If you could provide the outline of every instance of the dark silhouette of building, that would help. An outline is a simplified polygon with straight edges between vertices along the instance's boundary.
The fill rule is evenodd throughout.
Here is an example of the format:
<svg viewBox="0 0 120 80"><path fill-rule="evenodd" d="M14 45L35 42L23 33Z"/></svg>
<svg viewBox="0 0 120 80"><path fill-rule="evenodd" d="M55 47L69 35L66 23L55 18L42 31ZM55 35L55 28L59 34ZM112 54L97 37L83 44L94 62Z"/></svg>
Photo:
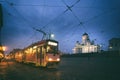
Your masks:
<svg viewBox="0 0 120 80"><path fill-rule="evenodd" d="M108 47L109 51L120 51L120 38L113 38L109 40L109 49Z"/></svg>

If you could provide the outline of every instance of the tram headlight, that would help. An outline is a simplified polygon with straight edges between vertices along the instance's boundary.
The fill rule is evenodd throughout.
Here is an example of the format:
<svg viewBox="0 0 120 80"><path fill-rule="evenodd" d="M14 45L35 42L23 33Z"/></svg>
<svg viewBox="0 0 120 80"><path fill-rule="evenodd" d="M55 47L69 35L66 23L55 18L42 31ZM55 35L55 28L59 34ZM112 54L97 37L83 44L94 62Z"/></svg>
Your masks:
<svg viewBox="0 0 120 80"><path fill-rule="evenodd" d="M54 59L52 58L48 58L48 61L60 61L60 58Z"/></svg>
<svg viewBox="0 0 120 80"><path fill-rule="evenodd" d="M57 61L60 61L60 58L57 58Z"/></svg>
<svg viewBox="0 0 120 80"><path fill-rule="evenodd" d="M54 59L50 58L49 57L48 61L52 61Z"/></svg>

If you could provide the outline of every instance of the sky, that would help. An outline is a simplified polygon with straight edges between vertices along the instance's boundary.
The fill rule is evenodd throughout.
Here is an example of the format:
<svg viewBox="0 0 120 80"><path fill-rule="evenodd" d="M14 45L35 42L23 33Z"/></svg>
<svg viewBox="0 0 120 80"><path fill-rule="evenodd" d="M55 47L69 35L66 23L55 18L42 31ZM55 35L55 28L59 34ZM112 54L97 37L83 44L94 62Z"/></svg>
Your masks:
<svg viewBox="0 0 120 80"><path fill-rule="evenodd" d="M87 33L89 34L90 40L95 40L95 44L97 44L102 45L102 49L107 50L108 46L108 42L111 38L115 37L116 38L120 38L120 0L0 0L0 4L2 4L3 18L3 24L1 34L2 32L2 38L1 38L3 46L7 46L7 50L6 53L8 53L13 50L11 49L18 48L22 48L22 49L33 43L41 40L43 35L39 32L38 32L32 28L41 29L47 33L53 33L55 36L55 40L59 40L59 50L63 52L67 52L72 53L72 49L74 48L76 41L81 41L82 34Z"/></svg>

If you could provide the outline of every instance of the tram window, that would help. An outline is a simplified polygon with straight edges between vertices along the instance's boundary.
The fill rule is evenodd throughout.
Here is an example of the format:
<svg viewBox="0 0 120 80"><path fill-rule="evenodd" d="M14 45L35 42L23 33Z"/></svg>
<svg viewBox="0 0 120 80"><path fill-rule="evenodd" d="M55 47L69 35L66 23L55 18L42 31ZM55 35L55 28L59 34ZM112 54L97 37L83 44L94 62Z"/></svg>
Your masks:
<svg viewBox="0 0 120 80"><path fill-rule="evenodd" d="M50 46L47 47L47 52L50 52L51 50Z"/></svg>
<svg viewBox="0 0 120 80"><path fill-rule="evenodd" d="M58 50L56 46L47 46L47 52L52 53L57 53L57 49Z"/></svg>
<svg viewBox="0 0 120 80"><path fill-rule="evenodd" d="M40 48L41 47L37 48L37 53L40 53Z"/></svg>

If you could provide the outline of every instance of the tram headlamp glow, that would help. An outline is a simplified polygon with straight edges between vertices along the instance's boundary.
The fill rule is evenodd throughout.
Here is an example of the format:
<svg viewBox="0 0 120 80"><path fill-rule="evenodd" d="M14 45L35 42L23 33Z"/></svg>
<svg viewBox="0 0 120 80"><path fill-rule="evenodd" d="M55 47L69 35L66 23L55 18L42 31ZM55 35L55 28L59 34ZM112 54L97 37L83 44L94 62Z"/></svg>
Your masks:
<svg viewBox="0 0 120 80"><path fill-rule="evenodd" d="M60 58L57 58L57 61L60 61Z"/></svg>
<svg viewBox="0 0 120 80"><path fill-rule="evenodd" d="M55 60L51 58L48 58L48 61L60 61L60 58L55 59Z"/></svg>
<svg viewBox="0 0 120 80"><path fill-rule="evenodd" d="M54 59L50 58L49 57L48 61L52 61Z"/></svg>

